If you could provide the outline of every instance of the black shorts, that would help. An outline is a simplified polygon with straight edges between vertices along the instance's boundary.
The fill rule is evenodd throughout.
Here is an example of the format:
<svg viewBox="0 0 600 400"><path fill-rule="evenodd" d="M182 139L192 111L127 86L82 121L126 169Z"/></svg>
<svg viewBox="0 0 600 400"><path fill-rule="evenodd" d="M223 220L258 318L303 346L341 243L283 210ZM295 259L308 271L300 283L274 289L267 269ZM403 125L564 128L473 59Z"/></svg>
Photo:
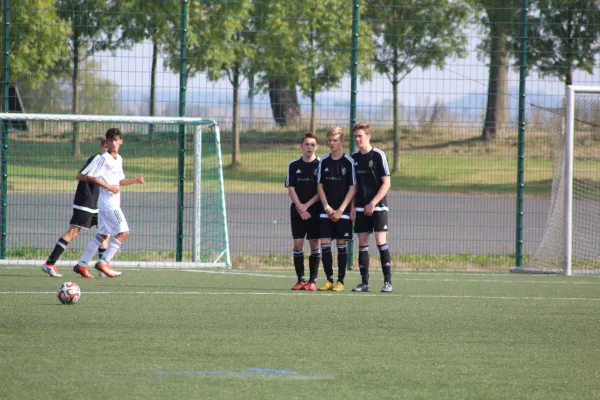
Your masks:
<svg viewBox="0 0 600 400"><path fill-rule="evenodd" d="M352 230L352 223L348 216L349 215L343 215L341 219L337 222L334 222L329 219L327 215L323 213L320 218L320 225L321 237L322 239L351 240L353 239Z"/></svg>
<svg viewBox="0 0 600 400"><path fill-rule="evenodd" d="M374 211L371 216L366 216L363 211L356 211L356 219L354 228L354 232L357 234L367 233L370 234L374 232L388 232L388 211Z"/></svg>
<svg viewBox="0 0 600 400"><path fill-rule="evenodd" d="M293 239L303 239L305 238L309 240L316 239L320 239L319 218L319 214L318 210L311 212L311 218L307 220L303 220L293 205L292 204L290 211L290 215L292 235Z"/></svg>
<svg viewBox="0 0 600 400"><path fill-rule="evenodd" d="M70 225L78 226L79 227L89 229L94 226L98 225L98 213L92 213L85 211L77 209L73 209L73 213L72 217L70 221Z"/></svg>

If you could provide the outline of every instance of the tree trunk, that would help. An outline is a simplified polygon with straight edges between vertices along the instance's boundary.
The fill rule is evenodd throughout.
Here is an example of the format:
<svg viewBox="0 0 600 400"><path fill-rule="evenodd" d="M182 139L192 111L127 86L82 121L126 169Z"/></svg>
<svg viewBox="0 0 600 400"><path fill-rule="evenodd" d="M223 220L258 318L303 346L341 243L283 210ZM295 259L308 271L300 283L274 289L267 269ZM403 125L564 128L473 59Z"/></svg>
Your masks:
<svg viewBox="0 0 600 400"><path fill-rule="evenodd" d="M393 94L393 134L394 138L393 147L393 161L392 174L398 172L400 167L400 145L399 114L398 88L399 84L395 74L392 82Z"/></svg>
<svg viewBox="0 0 600 400"><path fill-rule="evenodd" d="M573 71L574 70L570 69L566 72L565 79L565 83L567 86L573 84Z"/></svg>
<svg viewBox="0 0 600 400"><path fill-rule="evenodd" d="M239 111L240 107L239 103L240 81L239 71L238 68L235 68L233 79L233 103L232 138L232 157L230 166L233 167L240 165L240 143L239 120Z"/></svg>
<svg viewBox="0 0 600 400"><path fill-rule="evenodd" d="M316 99L315 92L316 91L312 90L310 96L311 103L310 124L310 130L312 133L316 133Z"/></svg>
<svg viewBox="0 0 600 400"><path fill-rule="evenodd" d="M250 73L248 77L248 115L249 115L247 123L248 123L248 129L252 129L253 127L254 102L255 84L255 78L254 73Z"/></svg>
<svg viewBox="0 0 600 400"><path fill-rule="evenodd" d="M153 44L152 51L151 79L150 95L149 104L149 116L155 116L155 108L156 86L157 57L158 49L158 45L157 40L154 36L152 39ZM148 129L148 135L149 140L154 140L154 132L155 124L149 124Z"/></svg>
<svg viewBox="0 0 600 400"><path fill-rule="evenodd" d="M494 140L504 128L509 119L508 96L508 73L509 71L507 42L503 26L498 23L492 23L490 31L491 35L490 58L487 101L486 114L481 138L484 140Z"/></svg>
<svg viewBox="0 0 600 400"><path fill-rule="evenodd" d="M79 93L78 89L79 69L79 46L78 41L75 41L74 44L72 64L73 65L72 80L72 114L77 115L79 111ZM78 123L73 121L72 126L72 130L73 136L72 147L73 155L75 159L81 159L81 153L79 140Z"/></svg>
<svg viewBox="0 0 600 400"><path fill-rule="evenodd" d="M281 126L285 126L300 117L300 106L298 102L297 93L295 88L289 90L283 80L269 80L269 95L274 119L277 124Z"/></svg>

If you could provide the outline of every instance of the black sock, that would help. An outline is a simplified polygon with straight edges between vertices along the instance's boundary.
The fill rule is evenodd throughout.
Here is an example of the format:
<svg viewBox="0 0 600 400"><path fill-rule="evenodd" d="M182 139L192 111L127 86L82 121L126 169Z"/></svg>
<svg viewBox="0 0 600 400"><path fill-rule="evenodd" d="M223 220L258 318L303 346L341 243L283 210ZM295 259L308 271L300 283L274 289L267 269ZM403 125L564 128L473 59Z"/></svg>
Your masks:
<svg viewBox="0 0 600 400"><path fill-rule="evenodd" d="M337 244L337 249L338 255L337 253L338 267L338 281L343 284L346 272L347 262L347 245L344 241L343 244Z"/></svg>
<svg viewBox="0 0 600 400"><path fill-rule="evenodd" d="M312 283L316 282L318 275L318 270L321 257L321 253L319 248L315 249L312 249L309 258L309 271L310 273L309 282Z"/></svg>
<svg viewBox="0 0 600 400"><path fill-rule="evenodd" d="M361 277L363 284L368 285L369 283L369 245L365 246L359 246L358 260Z"/></svg>
<svg viewBox="0 0 600 400"><path fill-rule="evenodd" d="M98 259L101 260L102 258L102 257L106 251L106 248L103 248L99 247L98 250Z"/></svg>
<svg viewBox="0 0 600 400"><path fill-rule="evenodd" d="M298 278L298 282L303 281L304 279L304 254L303 249L297 250L293 249L293 258L295 270Z"/></svg>
<svg viewBox="0 0 600 400"><path fill-rule="evenodd" d="M55 264L69 244L69 242L65 240L61 237L57 242L47 261L48 264L53 265Z"/></svg>
<svg viewBox="0 0 600 400"><path fill-rule="evenodd" d="M387 244L382 245L378 247L380 254L381 264L385 282L389 282L391 285L391 259L389 250Z"/></svg>
<svg viewBox="0 0 600 400"><path fill-rule="evenodd" d="M325 274L327 280L333 283L333 260L331 250L331 244L321 244L322 261Z"/></svg>

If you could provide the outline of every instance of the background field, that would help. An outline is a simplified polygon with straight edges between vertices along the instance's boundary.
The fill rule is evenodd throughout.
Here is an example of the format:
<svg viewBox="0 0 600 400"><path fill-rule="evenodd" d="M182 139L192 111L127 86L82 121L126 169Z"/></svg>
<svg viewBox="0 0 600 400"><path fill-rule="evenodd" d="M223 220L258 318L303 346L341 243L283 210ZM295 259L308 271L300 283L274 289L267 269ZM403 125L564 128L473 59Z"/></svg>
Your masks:
<svg viewBox="0 0 600 400"><path fill-rule="evenodd" d="M599 276L532 276L491 274L395 273L393 294L378 293L382 282L379 273L374 273L371 294L290 292L294 279L292 270L126 270L121 279L80 280L66 270L63 280L49 279L37 268L4 268L0 268L0 374L0 398L198 398L227 399L234 398L345 399L384 398L465 399L591 399L600 397L600 348L597 334L600 330ZM84 292L79 305L61 306L54 294L61 281L75 279ZM354 271L348 273L347 288L356 285L360 276Z"/></svg>

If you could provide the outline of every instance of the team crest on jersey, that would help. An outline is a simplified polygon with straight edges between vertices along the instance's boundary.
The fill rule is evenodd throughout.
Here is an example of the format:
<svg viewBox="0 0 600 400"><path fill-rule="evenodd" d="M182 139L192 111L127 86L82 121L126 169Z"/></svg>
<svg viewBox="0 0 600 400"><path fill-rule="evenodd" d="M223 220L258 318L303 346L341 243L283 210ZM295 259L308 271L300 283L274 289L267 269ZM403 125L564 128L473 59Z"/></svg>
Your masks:
<svg viewBox="0 0 600 400"><path fill-rule="evenodd" d="M313 172L316 177L317 174L317 170L316 168Z"/></svg>
<svg viewBox="0 0 600 400"><path fill-rule="evenodd" d="M372 168L373 166L373 160L370 160L369 163L369 167Z"/></svg>
<svg viewBox="0 0 600 400"><path fill-rule="evenodd" d="M341 170L342 175L345 175L346 173L346 169L344 166Z"/></svg>

